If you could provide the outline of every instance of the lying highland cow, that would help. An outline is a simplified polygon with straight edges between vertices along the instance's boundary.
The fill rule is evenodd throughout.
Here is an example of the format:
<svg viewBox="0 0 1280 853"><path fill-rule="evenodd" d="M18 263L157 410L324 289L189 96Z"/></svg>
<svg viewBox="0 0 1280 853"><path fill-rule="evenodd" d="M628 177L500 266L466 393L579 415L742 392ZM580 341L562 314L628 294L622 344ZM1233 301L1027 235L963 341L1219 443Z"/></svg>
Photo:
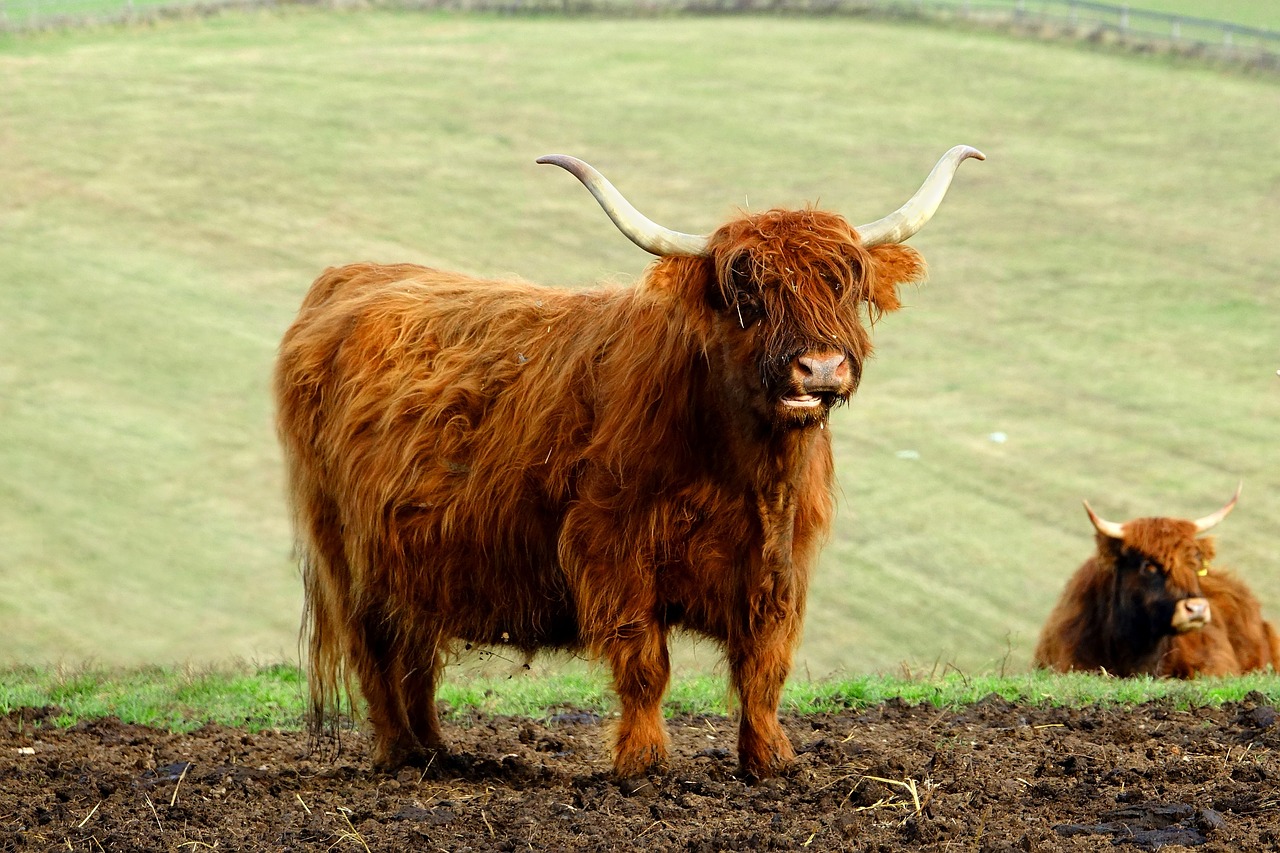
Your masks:
<svg viewBox="0 0 1280 853"><path fill-rule="evenodd" d="M1210 565L1215 553L1212 537L1198 537L1222 521L1235 506L1240 491L1219 511L1195 521L1170 518L1142 518L1119 524L1099 518L1085 502L1085 508L1096 531L1097 552L1076 571L1044 626L1035 654L1035 666L1060 670L1102 670L1118 676L1149 675L1189 678L1199 675L1232 675L1280 664L1280 642L1271 625L1262 618L1258 602L1246 586L1233 575Z"/></svg>
<svg viewBox="0 0 1280 853"><path fill-rule="evenodd" d="M541 159L567 169L584 183L627 237L659 258L637 286L575 291L477 278L410 265L358 264L325 271L313 285L282 344L274 382L305 583L313 722L327 718L353 676L368 706L376 767L426 761L443 745L433 698L448 652L459 643L502 644L530 654L540 649L582 650L609 662L622 709L613 754L615 773L628 778L665 764L666 738L660 708L669 677L667 634L678 626L712 638L723 647L741 708L739 755L744 770L761 778L779 772L795 755L775 713L802 622L811 566L832 518L833 468L828 414L854 393L872 348L864 319L899 307L897 287L923 277L923 260L903 244L936 211L959 163L981 153L960 145L945 155L913 198L893 215L856 229L836 214L810 209L744 214L705 237L672 232L643 218L592 166L561 155Z"/></svg>

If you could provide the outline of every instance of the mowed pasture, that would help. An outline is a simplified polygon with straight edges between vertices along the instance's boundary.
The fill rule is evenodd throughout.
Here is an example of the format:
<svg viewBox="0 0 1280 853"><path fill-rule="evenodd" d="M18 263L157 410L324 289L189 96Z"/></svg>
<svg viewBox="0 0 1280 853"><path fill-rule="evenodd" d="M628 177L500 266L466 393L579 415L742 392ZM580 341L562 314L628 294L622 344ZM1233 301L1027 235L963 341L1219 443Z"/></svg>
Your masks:
<svg viewBox="0 0 1280 853"><path fill-rule="evenodd" d="M1205 19L1219 20L1250 27L1275 30L1280 29L1280 10L1270 0L1238 0L1229 4L1210 3L1203 0L1143 0L1139 3L1122 4L1136 11L1149 11Z"/></svg>
<svg viewBox="0 0 1280 853"><path fill-rule="evenodd" d="M8 0L4 8L0 8L0 26L35 27L78 22L142 19L158 14L175 13L187 8L196 14L204 14L218 5L186 0ZM1280 12L1271 0L1235 0L1229 7L1200 0L1144 0L1139 4L1107 4L1117 11L1123 7L1131 9L1140 20L1144 11L1205 20L1216 20L1240 26L1275 30L1280 29ZM977 12L984 17L1002 9L1012 16L1015 11L1028 12L1033 16L1041 12L1061 15L1065 10L1051 3L1016 3L1012 0L1002 3L985 3ZM618 14L663 14L662 6L679 7L681 0L661 0L640 5L616 0L611 4L607 0L596 5ZM925 15L952 12L966 18L971 11L965 0L934 0L928 7L915 10ZM905 8L890 2L851 7L858 13L881 12L890 16L903 14ZM1101 17L1114 22L1115 16L1095 8L1083 9L1075 8L1074 19L1086 26L1091 18ZM440 4L470 7L474 11L484 8L486 3Z"/></svg>
<svg viewBox="0 0 1280 853"><path fill-rule="evenodd" d="M1093 546L1081 498L1115 521L1148 514L1205 515L1245 482L1240 506L1218 531L1220 565L1236 567L1280 618L1280 401L1279 84L1205 67L970 31L862 19L676 18L658 20L518 19L373 10L283 9L125 27L0 37L0 618L0 662L154 663L293 658L301 604L268 387L275 348L310 282L325 266L354 260L407 261L578 287L635 280L648 263L569 175L533 163L539 154L566 152L594 162L649 216L681 231L709 231L736 210L816 203L864 223L899 205L949 145L975 144L989 160L964 164L940 213L912 242L931 263L932 277L875 326L877 353L851 406L834 414L841 512L812 591L800 677L844 672L1026 669L1037 630L1063 583ZM716 665L714 650L701 646L686 656L701 668ZM490 676L510 666L497 658L476 662Z"/></svg>

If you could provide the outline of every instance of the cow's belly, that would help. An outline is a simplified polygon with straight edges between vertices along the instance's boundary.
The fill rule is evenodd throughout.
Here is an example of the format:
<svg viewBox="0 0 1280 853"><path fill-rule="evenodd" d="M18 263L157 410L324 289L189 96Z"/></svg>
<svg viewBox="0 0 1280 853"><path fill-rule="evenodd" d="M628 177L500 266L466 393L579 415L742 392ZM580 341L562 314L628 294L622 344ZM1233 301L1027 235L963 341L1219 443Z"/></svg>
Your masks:
<svg viewBox="0 0 1280 853"><path fill-rule="evenodd" d="M566 595L553 588L533 591L526 588L517 593L510 589L495 595L482 594L458 607L448 617L454 637L468 642L497 647L511 647L530 654L540 649L576 649L579 645L578 621L571 602Z"/></svg>

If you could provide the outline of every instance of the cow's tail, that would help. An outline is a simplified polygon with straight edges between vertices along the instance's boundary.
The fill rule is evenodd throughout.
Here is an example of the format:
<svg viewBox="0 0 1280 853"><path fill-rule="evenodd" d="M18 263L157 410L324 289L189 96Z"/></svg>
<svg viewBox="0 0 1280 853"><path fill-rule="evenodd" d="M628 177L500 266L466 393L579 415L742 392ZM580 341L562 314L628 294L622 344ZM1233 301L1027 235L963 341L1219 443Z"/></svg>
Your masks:
<svg viewBox="0 0 1280 853"><path fill-rule="evenodd" d="M353 705L353 691L345 654L349 644L346 606L351 594L350 576L335 510L319 489L298 488L296 482L293 494L297 538L296 551L304 588L304 603L299 645L305 647L309 694L308 726L312 748L318 748L327 743L339 749L344 707L349 713Z"/></svg>
<svg viewBox="0 0 1280 853"><path fill-rule="evenodd" d="M310 703L308 727L313 748L329 742L339 749L345 709L349 725L355 696L350 679L352 673L347 665L345 650L347 646L346 627L349 623L335 599L343 593L333 588L331 575L320 564L325 558L313 555L302 563L306 597L303 629L305 633L308 653L308 676Z"/></svg>
<svg viewBox="0 0 1280 853"><path fill-rule="evenodd" d="M337 745L344 697L350 697L343 654L342 624L325 600L325 570L317 569L316 562L324 559L312 553L302 552L300 558L303 587L306 591L302 619L302 641L306 647L307 669L307 687L311 697L307 715L307 728L310 732L312 749L332 738Z"/></svg>
<svg viewBox="0 0 1280 853"><path fill-rule="evenodd" d="M287 474L287 491L295 536L295 552L304 586L304 603L299 639L300 652L306 660L310 706L307 720L314 748L327 740L336 746L343 710L352 708L352 694L347 655L352 585L338 504L327 479L321 435L326 416L325 391L335 380L331 374L336 344L316 316L348 280L350 269L330 269L312 285L297 320L284 336L272 382L277 409L276 422Z"/></svg>

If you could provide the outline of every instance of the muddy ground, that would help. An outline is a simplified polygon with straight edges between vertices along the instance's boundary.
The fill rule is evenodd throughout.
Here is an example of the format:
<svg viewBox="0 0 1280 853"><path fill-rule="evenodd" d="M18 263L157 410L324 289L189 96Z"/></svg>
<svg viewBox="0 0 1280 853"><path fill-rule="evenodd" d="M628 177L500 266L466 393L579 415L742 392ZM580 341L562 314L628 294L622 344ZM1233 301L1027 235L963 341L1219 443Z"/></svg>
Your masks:
<svg viewBox="0 0 1280 853"><path fill-rule="evenodd" d="M256 733L214 725L183 735L107 719L58 729L51 709L20 711L0 720L0 850L185 851L220 850L413 851L712 850L1013 851L1155 850L1259 851L1280 849L1280 731L1275 710L1253 694L1240 704L1184 711L1153 704L1131 709L1018 708L994 697L960 712L893 704L836 714L789 717L784 722L801 756L791 776L751 785L736 777L733 722L723 717L682 717L671 720L672 770L632 792L610 779L602 721L590 714L566 713L543 720L477 717L446 726L455 754L431 768L386 775L371 771L361 735L349 732L336 759L310 754L303 732Z"/></svg>

